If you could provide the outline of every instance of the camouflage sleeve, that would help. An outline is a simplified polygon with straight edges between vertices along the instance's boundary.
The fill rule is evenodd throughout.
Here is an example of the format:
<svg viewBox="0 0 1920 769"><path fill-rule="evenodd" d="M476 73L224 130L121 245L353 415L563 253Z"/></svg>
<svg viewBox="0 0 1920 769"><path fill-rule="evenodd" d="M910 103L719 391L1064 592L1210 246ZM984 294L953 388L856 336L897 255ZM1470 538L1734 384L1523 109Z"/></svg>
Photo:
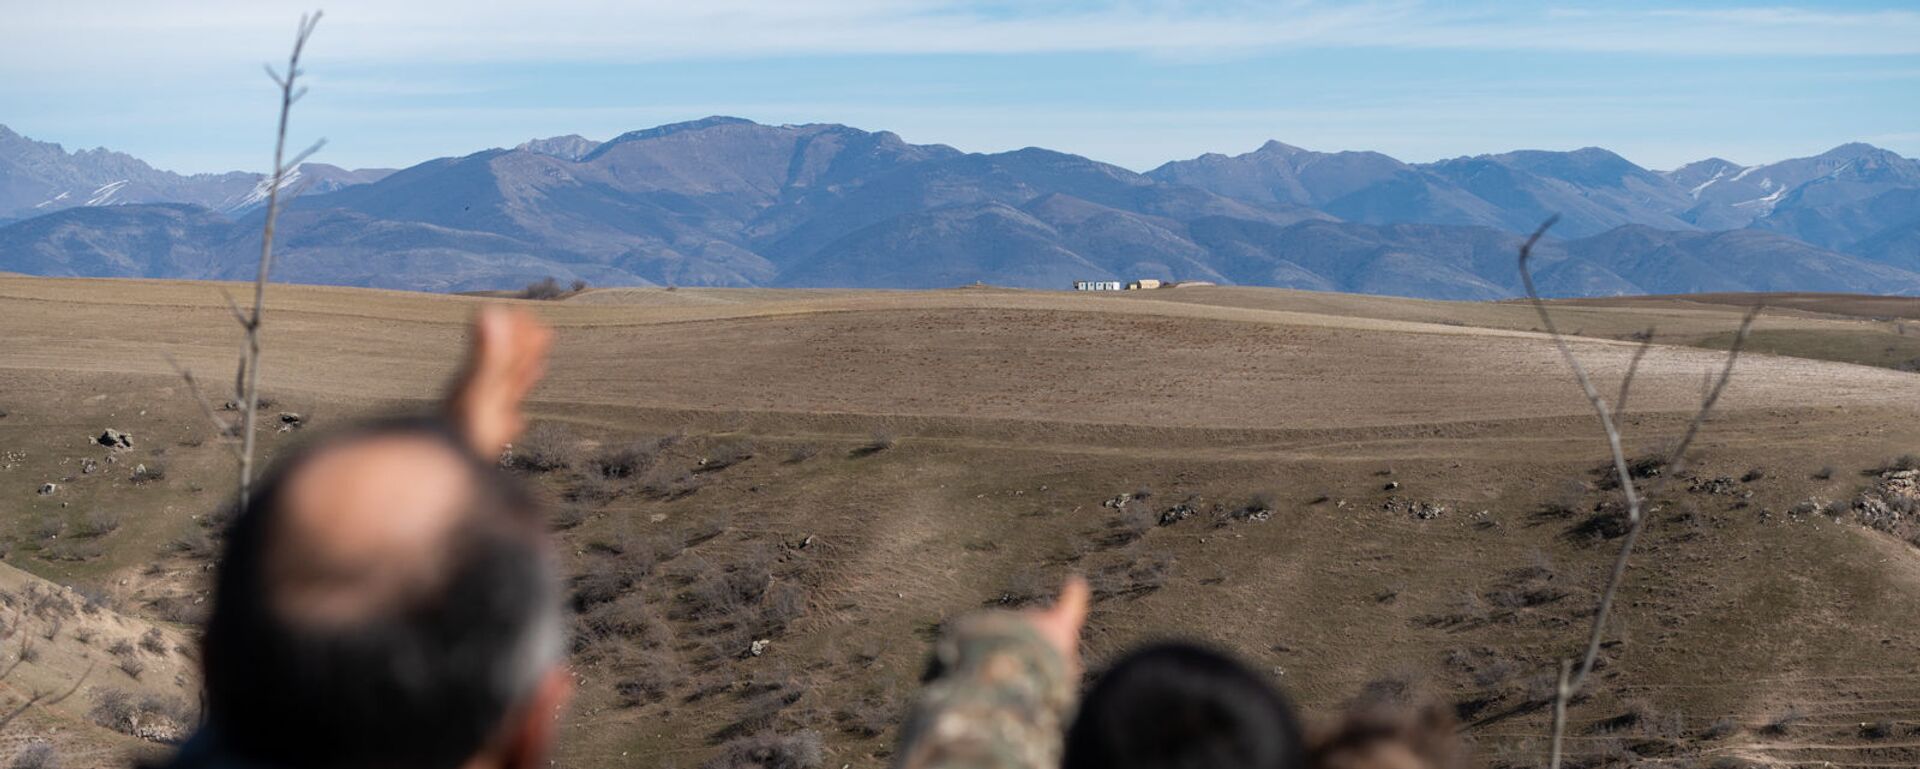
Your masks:
<svg viewBox="0 0 1920 769"><path fill-rule="evenodd" d="M940 675L926 685L904 728L896 769L1057 769L1061 759L1063 733L1075 696L1065 661L1029 625L1010 613L993 613L968 618L943 637L936 646L934 663Z"/></svg>

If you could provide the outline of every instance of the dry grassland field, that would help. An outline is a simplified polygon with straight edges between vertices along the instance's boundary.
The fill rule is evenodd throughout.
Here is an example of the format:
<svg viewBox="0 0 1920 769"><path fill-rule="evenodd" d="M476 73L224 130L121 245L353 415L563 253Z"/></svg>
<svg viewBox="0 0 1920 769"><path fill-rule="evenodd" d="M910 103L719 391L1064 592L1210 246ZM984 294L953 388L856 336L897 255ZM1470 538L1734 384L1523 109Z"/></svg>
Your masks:
<svg viewBox="0 0 1920 769"><path fill-rule="evenodd" d="M1037 601L1070 570L1090 575L1099 593L1087 641L1094 666L1141 639L1196 634L1250 659L1315 713L1330 714L1376 679L1412 682L1456 705L1477 766L1542 765L1553 670L1579 648L1622 527L1597 423L1530 308L1520 303L1453 303L1260 289L1189 288L1108 295L978 289L922 292L608 289L530 305L560 330L556 357L513 465L547 496L573 577L581 698L567 716L560 767L698 767L725 740L766 730L820 732L832 766L879 769L942 621L967 611ZM1920 558L1912 505L1866 523L1853 504L1863 490L1900 483L1881 468L1920 445L1920 300L1774 295L1686 474L1663 480L1588 696L1570 709L1575 765L1892 767L1920 764ZM68 699L35 705L0 732L0 755L35 736L53 739L68 767L157 752L191 720L193 633L233 469L227 446L167 360L196 371L216 404L227 397L239 336L216 284L0 277L0 600L0 713L81 684ZM261 438L268 454L360 415L425 407L460 357L474 297L272 285L267 294ZM1654 457L1680 433L1752 296L1566 301L1555 308L1604 390L1615 387L1643 329L1657 328L1625 416L1629 452ZM95 441L108 428L130 434L131 448L110 449Z"/></svg>

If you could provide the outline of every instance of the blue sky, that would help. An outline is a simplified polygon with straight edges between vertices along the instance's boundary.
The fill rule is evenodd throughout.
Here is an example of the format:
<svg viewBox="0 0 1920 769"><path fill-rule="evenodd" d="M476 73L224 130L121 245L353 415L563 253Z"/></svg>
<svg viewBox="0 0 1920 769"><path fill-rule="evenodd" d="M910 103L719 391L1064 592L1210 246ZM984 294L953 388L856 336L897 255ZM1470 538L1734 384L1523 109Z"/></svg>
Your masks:
<svg viewBox="0 0 1920 769"><path fill-rule="evenodd" d="M330 140L317 160L352 167L397 165L572 132L598 139L662 123L724 113L771 123L838 122L978 152L1044 145L1140 170L1207 152L1245 153L1269 138L1318 150L1375 149L1412 161L1524 148L1607 147L1654 169L1715 155L1746 164L1813 154L1846 141L1865 141L1920 157L1920 2L1876 2L1438 2L959 0L557 0L509 5L465 0L342 0L328 3L309 59L310 96L296 108L294 138ZM257 169L267 165L274 93L259 64L282 58L302 5L273 1L0 0L0 125L71 148L107 146L180 172Z"/></svg>

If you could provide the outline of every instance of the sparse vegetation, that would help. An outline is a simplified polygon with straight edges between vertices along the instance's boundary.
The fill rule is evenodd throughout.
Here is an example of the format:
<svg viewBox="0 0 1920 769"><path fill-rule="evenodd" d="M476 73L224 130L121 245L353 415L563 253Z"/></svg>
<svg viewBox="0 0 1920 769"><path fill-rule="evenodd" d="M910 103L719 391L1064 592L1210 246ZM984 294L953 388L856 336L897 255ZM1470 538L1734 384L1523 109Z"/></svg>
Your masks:
<svg viewBox="0 0 1920 769"><path fill-rule="evenodd" d="M8 764L9 769L59 769L60 763L57 750L50 741L35 738L24 743L14 754Z"/></svg>
<svg viewBox="0 0 1920 769"><path fill-rule="evenodd" d="M703 764L701 769L819 769L825 759L821 736L817 732L803 730L789 734L780 734L769 731L730 740L722 745L718 754Z"/></svg>

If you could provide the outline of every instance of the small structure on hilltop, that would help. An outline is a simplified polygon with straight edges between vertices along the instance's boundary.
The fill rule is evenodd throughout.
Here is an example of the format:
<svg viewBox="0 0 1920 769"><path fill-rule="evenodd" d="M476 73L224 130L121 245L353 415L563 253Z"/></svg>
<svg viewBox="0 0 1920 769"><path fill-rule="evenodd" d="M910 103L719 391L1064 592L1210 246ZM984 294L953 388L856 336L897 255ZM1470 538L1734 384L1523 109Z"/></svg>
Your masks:
<svg viewBox="0 0 1920 769"><path fill-rule="evenodd" d="M1120 291L1125 289L1125 285L1118 281L1076 281L1073 288L1077 291Z"/></svg>
<svg viewBox="0 0 1920 769"><path fill-rule="evenodd" d="M1148 290L1161 288L1163 285L1163 281L1156 279L1139 279L1129 284L1127 288L1130 290Z"/></svg>

